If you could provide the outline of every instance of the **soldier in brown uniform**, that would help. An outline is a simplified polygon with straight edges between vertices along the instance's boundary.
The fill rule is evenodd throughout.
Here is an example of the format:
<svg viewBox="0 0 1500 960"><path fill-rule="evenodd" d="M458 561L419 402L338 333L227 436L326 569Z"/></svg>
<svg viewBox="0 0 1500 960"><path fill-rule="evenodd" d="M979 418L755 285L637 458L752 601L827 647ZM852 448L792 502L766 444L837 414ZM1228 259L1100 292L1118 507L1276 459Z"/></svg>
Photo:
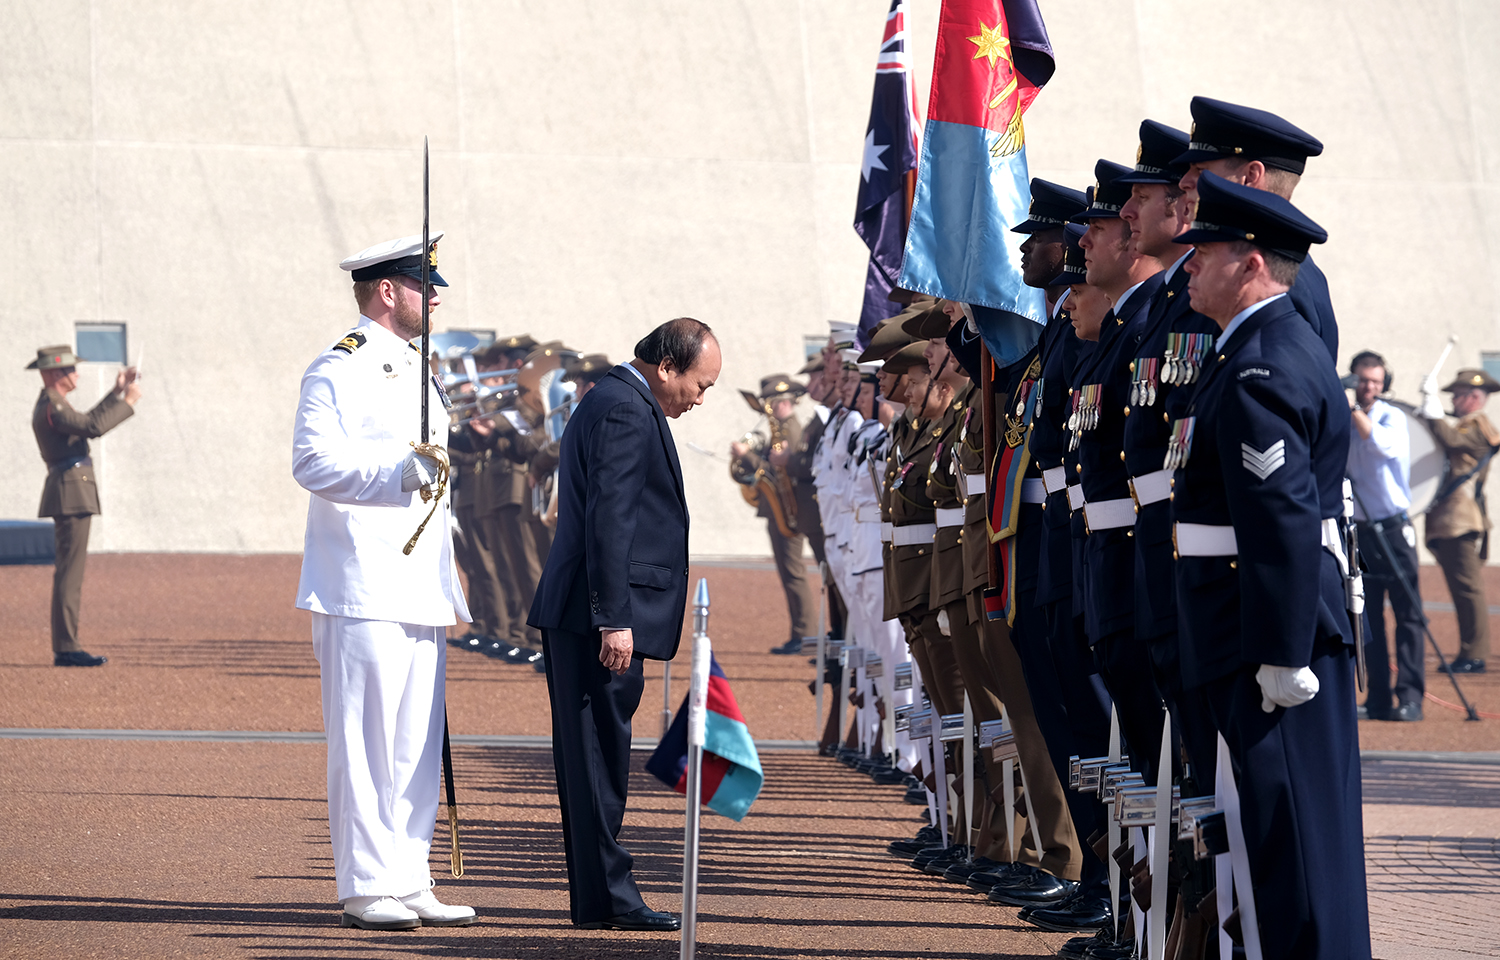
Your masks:
<svg viewBox="0 0 1500 960"><path fill-rule="evenodd" d="M1448 458L1449 472L1437 500L1426 515L1425 542L1442 569L1455 606L1460 636L1460 652L1449 668L1457 673L1485 673L1489 650L1488 605L1481 573L1488 554L1488 533L1490 525L1482 491L1492 456L1500 446L1500 433L1482 411L1490 393L1500 390L1500 383L1483 370L1464 369L1443 390L1453 395L1454 424L1444 419L1431 376L1422 385L1424 400L1421 412Z"/></svg>
<svg viewBox="0 0 1500 960"><path fill-rule="evenodd" d="M804 557L805 536L799 531L789 538L782 531L763 492L758 501L757 515L765 520L778 574L786 597L790 621L790 635L782 649L800 651L802 638L812 635L815 603L807 578ZM762 378L758 395L763 404L769 400L771 415L776 418L781 441L766 452L768 460L757 454L744 442L737 441L731 445L732 469L748 477L767 467L786 470L793 451L801 447L802 427L796 416L796 401L807 389L784 374L775 374ZM797 502L795 498L785 505L794 525L798 520Z"/></svg>
<svg viewBox="0 0 1500 960"><path fill-rule="evenodd" d="M471 614L471 629L462 636L449 638L450 645L464 649L479 650L496 635L496 609L499 591L493 555L481 538L477 512L478 490L481 485L485 452L472 422L450 428L448 446L451 469L450 488L455 519L459 528L454 539L456 559L467 580L466 596ZM467 391L461 389L455 393L455 400L460 402ZM500 607L503 616L503 602Z"/></svg>
<svg viewBox="0 0 1500 960"><path fill-rule="evenodd" d="M33 411L32 425L42 458L49 468L37 516L54 519L55 565L51 611L51 634L55 666L97 666L107 662L104 656L93 656L80 648L78 640L80 603L91 517L102 512L88 440L99 437L131 416L141 393L135 368L128 368L117 375L114 389L85 414L74 409L65 397L78 386L77 359L70 347L65 345L42 348L27 369L39 369L44 385Z"/></svg>

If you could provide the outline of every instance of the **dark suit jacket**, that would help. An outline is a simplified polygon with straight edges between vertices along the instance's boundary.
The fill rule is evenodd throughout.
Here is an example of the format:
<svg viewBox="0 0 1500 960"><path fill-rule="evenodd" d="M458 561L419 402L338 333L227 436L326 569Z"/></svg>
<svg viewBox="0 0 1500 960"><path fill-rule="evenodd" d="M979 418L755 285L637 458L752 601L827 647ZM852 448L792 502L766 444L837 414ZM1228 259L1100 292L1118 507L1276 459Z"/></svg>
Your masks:
<svg viewBox="0 0 1500 960"><path fill-rule="evenodd" d="M32 425L42 458L49 466L38 514L41 518L101 513L100 505L88 441L101 436L133 414L133 407L114 392L107 393L87 414L75 410L62 395L53 390L43 389L34 408Z"/></svg>
<svg viewBox="0 0 1500 960"><path fill-rule="evenodd" d="M670 660L678 649L687 596L688 566L688 514L680 465L667 420L648 388L631 372L616 366L584 397L570 418L561 442L558 485L559 514L556 535L527 620L532 626L588 635L603 628L632 628L636 657Z"/></svg>

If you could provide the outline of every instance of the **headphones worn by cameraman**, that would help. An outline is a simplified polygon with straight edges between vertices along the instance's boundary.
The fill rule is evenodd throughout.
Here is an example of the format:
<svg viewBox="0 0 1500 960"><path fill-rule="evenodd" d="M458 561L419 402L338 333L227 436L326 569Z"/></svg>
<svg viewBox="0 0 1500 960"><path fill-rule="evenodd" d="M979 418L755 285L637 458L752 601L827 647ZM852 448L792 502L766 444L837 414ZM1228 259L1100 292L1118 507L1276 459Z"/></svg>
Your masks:
<svg viewBox="0 0 1500 960"><path fill-rule="evenodd" d="M1378 353L1366 350L1358 353L1350 360L1349 370L1351 377L1355 376L1359 367L1366 365L1380 365L1384 372L1384 381L1381 394L1389 393L1393 384L1393 374L1384 357Z"/></svg>

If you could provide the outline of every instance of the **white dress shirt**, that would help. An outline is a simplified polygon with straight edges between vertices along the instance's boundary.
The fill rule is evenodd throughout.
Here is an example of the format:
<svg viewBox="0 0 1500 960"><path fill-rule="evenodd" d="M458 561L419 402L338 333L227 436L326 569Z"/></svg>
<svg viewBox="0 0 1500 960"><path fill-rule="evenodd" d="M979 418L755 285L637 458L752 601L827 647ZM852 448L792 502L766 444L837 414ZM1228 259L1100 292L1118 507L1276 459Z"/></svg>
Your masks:
<svg viewBox="0 0 1500 960"><path fill-rule="evenodd" d="M1358 430L1351 428L1347 472L1356 489L1355 516L1358 520L1382 520L1407 511L1411 502L1409 481L1410 443L1408 422L1405 414L1393 405L1377 398L1366 412L1372 424L1371 436L1367 439L1361 437ZM1367 516L1364 506L1372 516Z"/></svg>

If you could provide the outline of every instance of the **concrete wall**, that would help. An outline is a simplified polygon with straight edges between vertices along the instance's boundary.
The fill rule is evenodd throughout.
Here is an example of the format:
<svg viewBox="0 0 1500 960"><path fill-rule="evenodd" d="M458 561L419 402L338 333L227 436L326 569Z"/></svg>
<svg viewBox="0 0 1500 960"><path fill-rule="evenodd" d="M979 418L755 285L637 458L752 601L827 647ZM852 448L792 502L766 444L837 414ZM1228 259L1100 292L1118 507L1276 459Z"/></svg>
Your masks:
<svg viewBox="0 0 1500 960"><path fill-rule="evenodd" d="M300 549L306 496L289 478L289 433L300 371L356 317L339 259L367 244L420 229L420 137L433 141L433 225L449 231L439 258L451 283L435 325L549 336L620 359L644 330L673 315L692 314L716 327L726 351L725 373L706 406L676 423L694 518L694 554L765 554L765 536L718 464L687 451L688 441L719 450L751 424L733 389L799 364L801 336L858 313L866 252L849 226L885 0L776 0L616 4L487 2L199 3L10 0L0 41L0 281L0 364L0 449L9 452L0 516L32 516L43 478L27 422L39 382L22 368L39 345L71 340L74 321L125 320L148 377L139 413L100 445L105 512L93 540L98 550L285 551ZM1451 331L1462 338L1445 374L1500 343L1494 321L1500 281L1500 109L1488 93L1500 86L1500 65L1480 54L1500 45L1500 7L1478 0L1396 3L1043 0L1060 67L1027 122L1033 173L1082 186L1099 155L1129 161L1142 116L1187 127L1189 96L1203 93L1278 110L1328 143L1295 199L1333 235L1317 256L1331 282L1347 356L1366 346L1388 353L1400 395L1409 396ZM938 1L909 2L920 103L925 104ZM113 371L85 368L80 403L99 396Z"/></svg>

